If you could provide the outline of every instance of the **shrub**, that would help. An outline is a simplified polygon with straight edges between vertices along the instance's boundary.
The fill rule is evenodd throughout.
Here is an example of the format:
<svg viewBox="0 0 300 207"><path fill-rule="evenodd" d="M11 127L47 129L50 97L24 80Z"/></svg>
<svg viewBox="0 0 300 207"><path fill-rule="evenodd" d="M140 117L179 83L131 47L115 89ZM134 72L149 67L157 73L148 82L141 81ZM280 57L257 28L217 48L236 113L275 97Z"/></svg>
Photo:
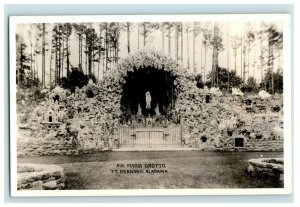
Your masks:
<svg viewBox="0 0 300 207"><path fill-rule="evenodd" d="M95 76L91 75L85 75L81 69L76 68L72 68L70 73L69 78L64 77L60 79L60 81L59 83L62 88L67 89L68 89L73 93L75 92L75 88L76 86L80 88L88 84L89 79L92 79L94 83L96 80Z"/></svg>
<svg viewBox="0 0 300 207"><path fill-rule="evenodd" d="M202 88L203 89L204 88L204 84L202 80L202 75L201 74L197 74L195 77L196 85L198 88Z"/></svg>
<svg viewBox="0 0 300 207"><path fill-rule="evenodd" d="M255 79L253 77L249 77L246 84L245 84L241 87L241 91L244 92L258 92L258 86Z"/></svg>

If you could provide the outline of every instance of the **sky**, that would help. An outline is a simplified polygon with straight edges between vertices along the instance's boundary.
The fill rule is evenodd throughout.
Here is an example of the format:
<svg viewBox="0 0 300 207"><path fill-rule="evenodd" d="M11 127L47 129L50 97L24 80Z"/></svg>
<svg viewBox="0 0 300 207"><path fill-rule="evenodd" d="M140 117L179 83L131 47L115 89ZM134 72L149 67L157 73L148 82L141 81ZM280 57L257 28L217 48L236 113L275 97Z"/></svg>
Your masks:
<svg viewBox="0 0 300 207"><path fill-rule="evenodd" d="M264 27L262 22L258 21L247 22L236 20L238 21L215 22L220 29L220 31L224 48L219 54L218 62L220 67L228 68L229 66L230 71L234 70L235 60L234 55L234 51L231 46L232 37L244 35L250 30L256 32L260 31ZM193 32L191 31L187 34L184 29L183 40L184 44L183 51L183 63L178 62L187 70L193 74L193 63L194 61L197 73L203 73L204 66L204 62L206 62L206 75L211 71L212 65L212 49L209 47L206 54L206 61L205 60L204 48L202 44L203 37L201 33L195 37L195 60L193 60ZM257 33L251 51L246 57L246 64L248 64L248 56L249 58L249 74L246 74L246 78L253 76L259 84L261 80L260 63L259 59L261 48L260 40L258 38L258 34ZM32 24L17 24L16 29L16 33L20 35L24 41L28 46L25 52L30 53L31 49L30 44L30 39L34 48L36 42L37 32L35 26ZM163 52L161 30L155 30L150 35L147 40L145 48L143 45L143 37L139 34L140 49L153 49ZM70 37L70 59L71 65L77 67L78 65L78 40L73 28L72 34ZM48 42L48 50L46 53L46 84L50 83L48 78L50 66L50 56L52 29L54 24L49 23L46 27L47 34L46 38L46 42ZM121 31L120 36L119 44L120 49L119 56L122 59L128 57L127 46L127 37L125 31ZM130 34L131 52L133 54L138 51L138 28L135 22ZM164 53L175 60L175 33L173 29L171 36L171 54L168 54L168 46L167 31L165 35L165 42ZM274 63L274 69L282 68L282 51L277 51ZM237 66L237 75L240 75L241 67L241 50L239 49L237 53L237 58L236 62ZM273 24L278 31L282 32L282 24L279 22L264 22L267 25ZM41 66L42 62L40 54L34 66L39 69L39 78L41 78ZM196 22L202 27L206 26L210 29L213 29L214 23L210 22ZM99 22L94 22L89 24L99 34ZM101 79L103 75L103 69L100 65L100 72L97 78ZM193 26L194 22L184 22L184 26ZM189 61L190 68L186 69ZM54 69L54 60L51 64ZM85 57L83 57L83 64L85 61ZM95 68L97 69L97 63L95 63ZM189 38L188 45L187 42L187 38ZM140 28L140 32L142 32L142 28Z"/></svg>

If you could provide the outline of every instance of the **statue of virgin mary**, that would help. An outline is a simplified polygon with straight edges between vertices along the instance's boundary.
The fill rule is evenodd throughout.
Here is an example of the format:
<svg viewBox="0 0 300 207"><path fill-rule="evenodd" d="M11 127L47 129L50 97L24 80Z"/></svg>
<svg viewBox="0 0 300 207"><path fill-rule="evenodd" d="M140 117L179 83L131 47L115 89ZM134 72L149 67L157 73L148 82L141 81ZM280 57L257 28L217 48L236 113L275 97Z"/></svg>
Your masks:
<svg viewBox="0 0 300 207"><path fill-rule="evenodd" d="M151 96L149 91L148 90L145 94L146 100L146 109L151 109Z"/></svg>

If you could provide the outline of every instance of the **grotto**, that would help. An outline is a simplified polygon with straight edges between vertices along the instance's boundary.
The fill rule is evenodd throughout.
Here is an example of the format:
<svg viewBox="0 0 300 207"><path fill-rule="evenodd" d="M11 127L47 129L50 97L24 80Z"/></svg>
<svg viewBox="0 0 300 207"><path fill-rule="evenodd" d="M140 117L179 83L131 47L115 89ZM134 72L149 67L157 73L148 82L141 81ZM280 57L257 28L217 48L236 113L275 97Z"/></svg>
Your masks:
<svg viewBox="0 0 300 207"><path fill-rule="evenodd" d="M157 106L160 113L165 115L169 114L166 112L174 110L176 98L174 83L176 77L170 74L172 73L161 70L157 70L150 67L146 67L132 72L128 72L128 74L124 81L126 81L123 86L123 90L121 102L122 111L126 113L127 110L131 114L137 114L139 106L141 107L141 111L143 115L156 115L154 110ZM145 98L145 93L149 92L149 96L151 93L151 101L149 109L147 110Z"/></svg>
<svg viewBox="0 0 300 207"><path fill-rule="evenodd" d="M244 150L251 151L256 150L279 151L283 149L283 141L280 133L275 132L274 128L280 129L278 123L282 116L282 112L273 112L268 108L262 112L256 106L252 112L247 112L243 104L243 97L237 95L225 94L216 89L198 88L193 75L189 73L174 60L169 57L154 50L142 50L129 56L121 61L118 67L106 73L102 81L95 83L91 81L81 88L76 88L74 93L58 87L49 91L47 100L38 104L34 109L27 108L25 113L29 114L24 121L20 118L19 123L27 123L31 127L26 127L27 132L18 138L18 152L20 156L59 154L72 154L89 153L106 150L131 149L149 149L158 148L162 149L170 148L174 149L185 148L200 150ZM60 127L56 129L41 128L47 110L54 106L54 100L66 107L60 107ZM260 101L257 95L257 102L267 106L274 104L274 100L270 97ZM236 138L243 137L242 144L235 146ZM277 99L278 105L282 106L282 97ZM244 133L245 125L248 131ZM45 137L41 142L40 137ZM30 146L35 146L31 150ZM28 137L24 138L27 133Z"/></svg>

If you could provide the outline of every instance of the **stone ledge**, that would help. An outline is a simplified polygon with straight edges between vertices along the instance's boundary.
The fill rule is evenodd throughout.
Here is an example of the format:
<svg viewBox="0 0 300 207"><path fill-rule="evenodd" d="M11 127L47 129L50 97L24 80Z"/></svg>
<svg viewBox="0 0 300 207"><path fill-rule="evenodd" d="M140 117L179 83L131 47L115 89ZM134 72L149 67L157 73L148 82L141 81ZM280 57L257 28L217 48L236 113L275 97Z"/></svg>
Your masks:
<svg viewBox="0 0 300 207"><path fill-rule="evenodd" d="M65 186L64 181L65 179L63 169L61 166L55 165L49 165L37 164L29 163L26 163L22 164L18 164L18 168L17 187L18 190L50 190L63 189Z"/></svg>
<svg viewBox="0 0 300 207"><path fill-rule="evenodd" d="M248 160L248 163L247 172L253 176L261 176L270 178L280 182L283 182L284 167L284 159L282 158L259 158L257 159L252 159Z"/></svg>

